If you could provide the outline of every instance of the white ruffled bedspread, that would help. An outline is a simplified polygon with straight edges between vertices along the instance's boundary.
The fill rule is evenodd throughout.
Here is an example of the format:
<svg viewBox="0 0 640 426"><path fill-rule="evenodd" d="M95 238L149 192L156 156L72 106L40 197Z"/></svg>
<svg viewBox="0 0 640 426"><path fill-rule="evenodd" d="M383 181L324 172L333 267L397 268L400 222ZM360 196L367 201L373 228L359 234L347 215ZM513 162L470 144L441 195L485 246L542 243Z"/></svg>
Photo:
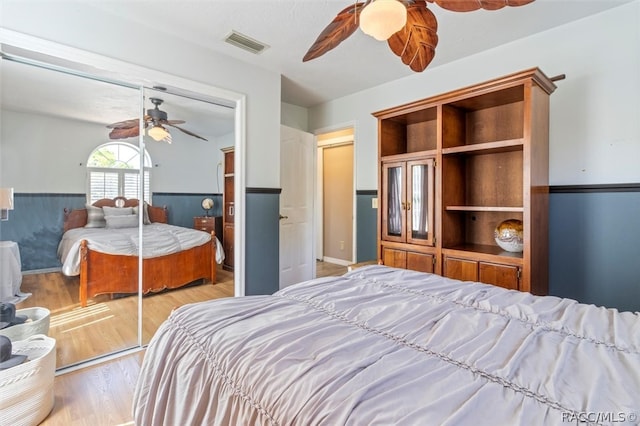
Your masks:
<svg viewBox="0 0 640 426"><path fill-rule="evenodd" d="M188 305L175 310L155 334L147 350L134 396L133 412L136 425L510 425L637 424L640 411L640 315L597 307L555 297L540 297L483 284L459 282L438 276L378 266L356 269L342 277L323 278L291 286L272 295L230 298Z"/></svg>
<svg viewBox="0 0 640 426"><path fill-rule="evenodd" d="M139 236L138 227L113 229L105 228L76 228L65 232L59 244L57 254L62 263L62 274L69 276L75 276L80 274L80 244L82 240L86 240L90 249L104 253L137 256L139 252ZM202 231L161 223L154 223L143 226L143 233L142 258L156 257L173 253L199 246L211 240L211 234ZM224 252L221 244L216 237L216 261L220 264L224 259Z"/></svg>

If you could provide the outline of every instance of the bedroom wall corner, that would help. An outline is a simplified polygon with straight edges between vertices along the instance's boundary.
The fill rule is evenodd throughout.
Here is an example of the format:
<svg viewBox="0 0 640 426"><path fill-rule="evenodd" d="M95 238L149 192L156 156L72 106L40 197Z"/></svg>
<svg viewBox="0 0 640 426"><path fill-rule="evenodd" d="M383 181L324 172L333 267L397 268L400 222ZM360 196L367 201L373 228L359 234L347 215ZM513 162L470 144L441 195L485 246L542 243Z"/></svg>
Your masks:
<svg viewBox="0 0 640 426"><path fill-rule="evenodd" d="M174 225L189 228L193 227L193 217L205 216L206 212L202 209L201 204L202 199L208 197L214 200L214 208L209 212L210 216L222 216L222 209L223 201L222 194L218 193L175 193L153 192L153 205L161 207L167 207L168 211L168 223Z"/></svg>
<svg viewBox="0 0 640 426"><path fill-rule="evenodd" d="M303 107L283 102L281 102L281 124L287 126L307 132L309 132L308 127L308 109Z"/></svg>

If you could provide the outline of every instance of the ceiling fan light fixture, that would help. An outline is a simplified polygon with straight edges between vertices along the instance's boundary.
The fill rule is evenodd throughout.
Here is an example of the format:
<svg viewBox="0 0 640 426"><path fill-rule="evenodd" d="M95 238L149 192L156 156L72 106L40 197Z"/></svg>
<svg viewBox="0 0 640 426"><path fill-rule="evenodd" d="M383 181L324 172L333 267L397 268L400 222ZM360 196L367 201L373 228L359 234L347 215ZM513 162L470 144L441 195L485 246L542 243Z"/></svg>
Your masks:
<svg viewBox="0 0 640 426"><path fill-rule="evenodd" d="M168 137L169 135L168 131L161 126L160 125L156 125L147 131L148 135L152 138L157 141L161 141Z"/></svg>
<svg viewBox="0 0 640 426"><path fill-rule="evenodd" d="M362 9L360 16L360 29L366 34L371 36L380 41L386 40L405 26L407 21L407 11L405 5L397 0L375 0Z"/></svg>

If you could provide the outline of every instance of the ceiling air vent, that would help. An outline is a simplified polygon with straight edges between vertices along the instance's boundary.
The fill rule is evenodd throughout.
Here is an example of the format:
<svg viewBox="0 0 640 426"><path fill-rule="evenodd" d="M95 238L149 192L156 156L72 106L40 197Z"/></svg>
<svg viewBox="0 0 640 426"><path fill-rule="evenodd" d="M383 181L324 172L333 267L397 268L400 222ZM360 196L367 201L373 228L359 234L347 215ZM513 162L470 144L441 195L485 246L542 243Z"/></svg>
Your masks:
<svg viewBox="0 0 640 426"><path fill-rule="evenodd" d="M233 31L225 38L225 42L246 50L255 54L259 54L270 46L235 31Z"/></svg>

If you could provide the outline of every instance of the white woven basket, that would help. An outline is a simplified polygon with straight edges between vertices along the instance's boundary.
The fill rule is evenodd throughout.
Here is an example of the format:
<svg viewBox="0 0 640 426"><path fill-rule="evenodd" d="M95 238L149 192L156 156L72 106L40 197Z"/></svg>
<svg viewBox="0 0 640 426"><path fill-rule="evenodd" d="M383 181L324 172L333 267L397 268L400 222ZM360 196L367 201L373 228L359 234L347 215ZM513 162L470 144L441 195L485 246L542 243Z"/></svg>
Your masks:
<svg viewBox="0 0 640 426"><path fill-rule="evenodd" d="M0 370L0 425L25 426L37 425L43 421L52 410L54 403L54 391L53 387L56 363L55 339L42 335L34 335L25 340L13 342L13 353L27 355L27 361L17 366L4 370Z"/></svg>
<svg viewBox="0 0 640 426"><path fill-rule="evenodd" d="M24 323L11 326L0 330L0 335L6 335L10 340L15 341L24 340L33 335L40 334L48 335L50 323L50 312L48 309L40 307L34 307L32 308L20 309L16 311L16 315L28 316L29 321Z"/></svg>

